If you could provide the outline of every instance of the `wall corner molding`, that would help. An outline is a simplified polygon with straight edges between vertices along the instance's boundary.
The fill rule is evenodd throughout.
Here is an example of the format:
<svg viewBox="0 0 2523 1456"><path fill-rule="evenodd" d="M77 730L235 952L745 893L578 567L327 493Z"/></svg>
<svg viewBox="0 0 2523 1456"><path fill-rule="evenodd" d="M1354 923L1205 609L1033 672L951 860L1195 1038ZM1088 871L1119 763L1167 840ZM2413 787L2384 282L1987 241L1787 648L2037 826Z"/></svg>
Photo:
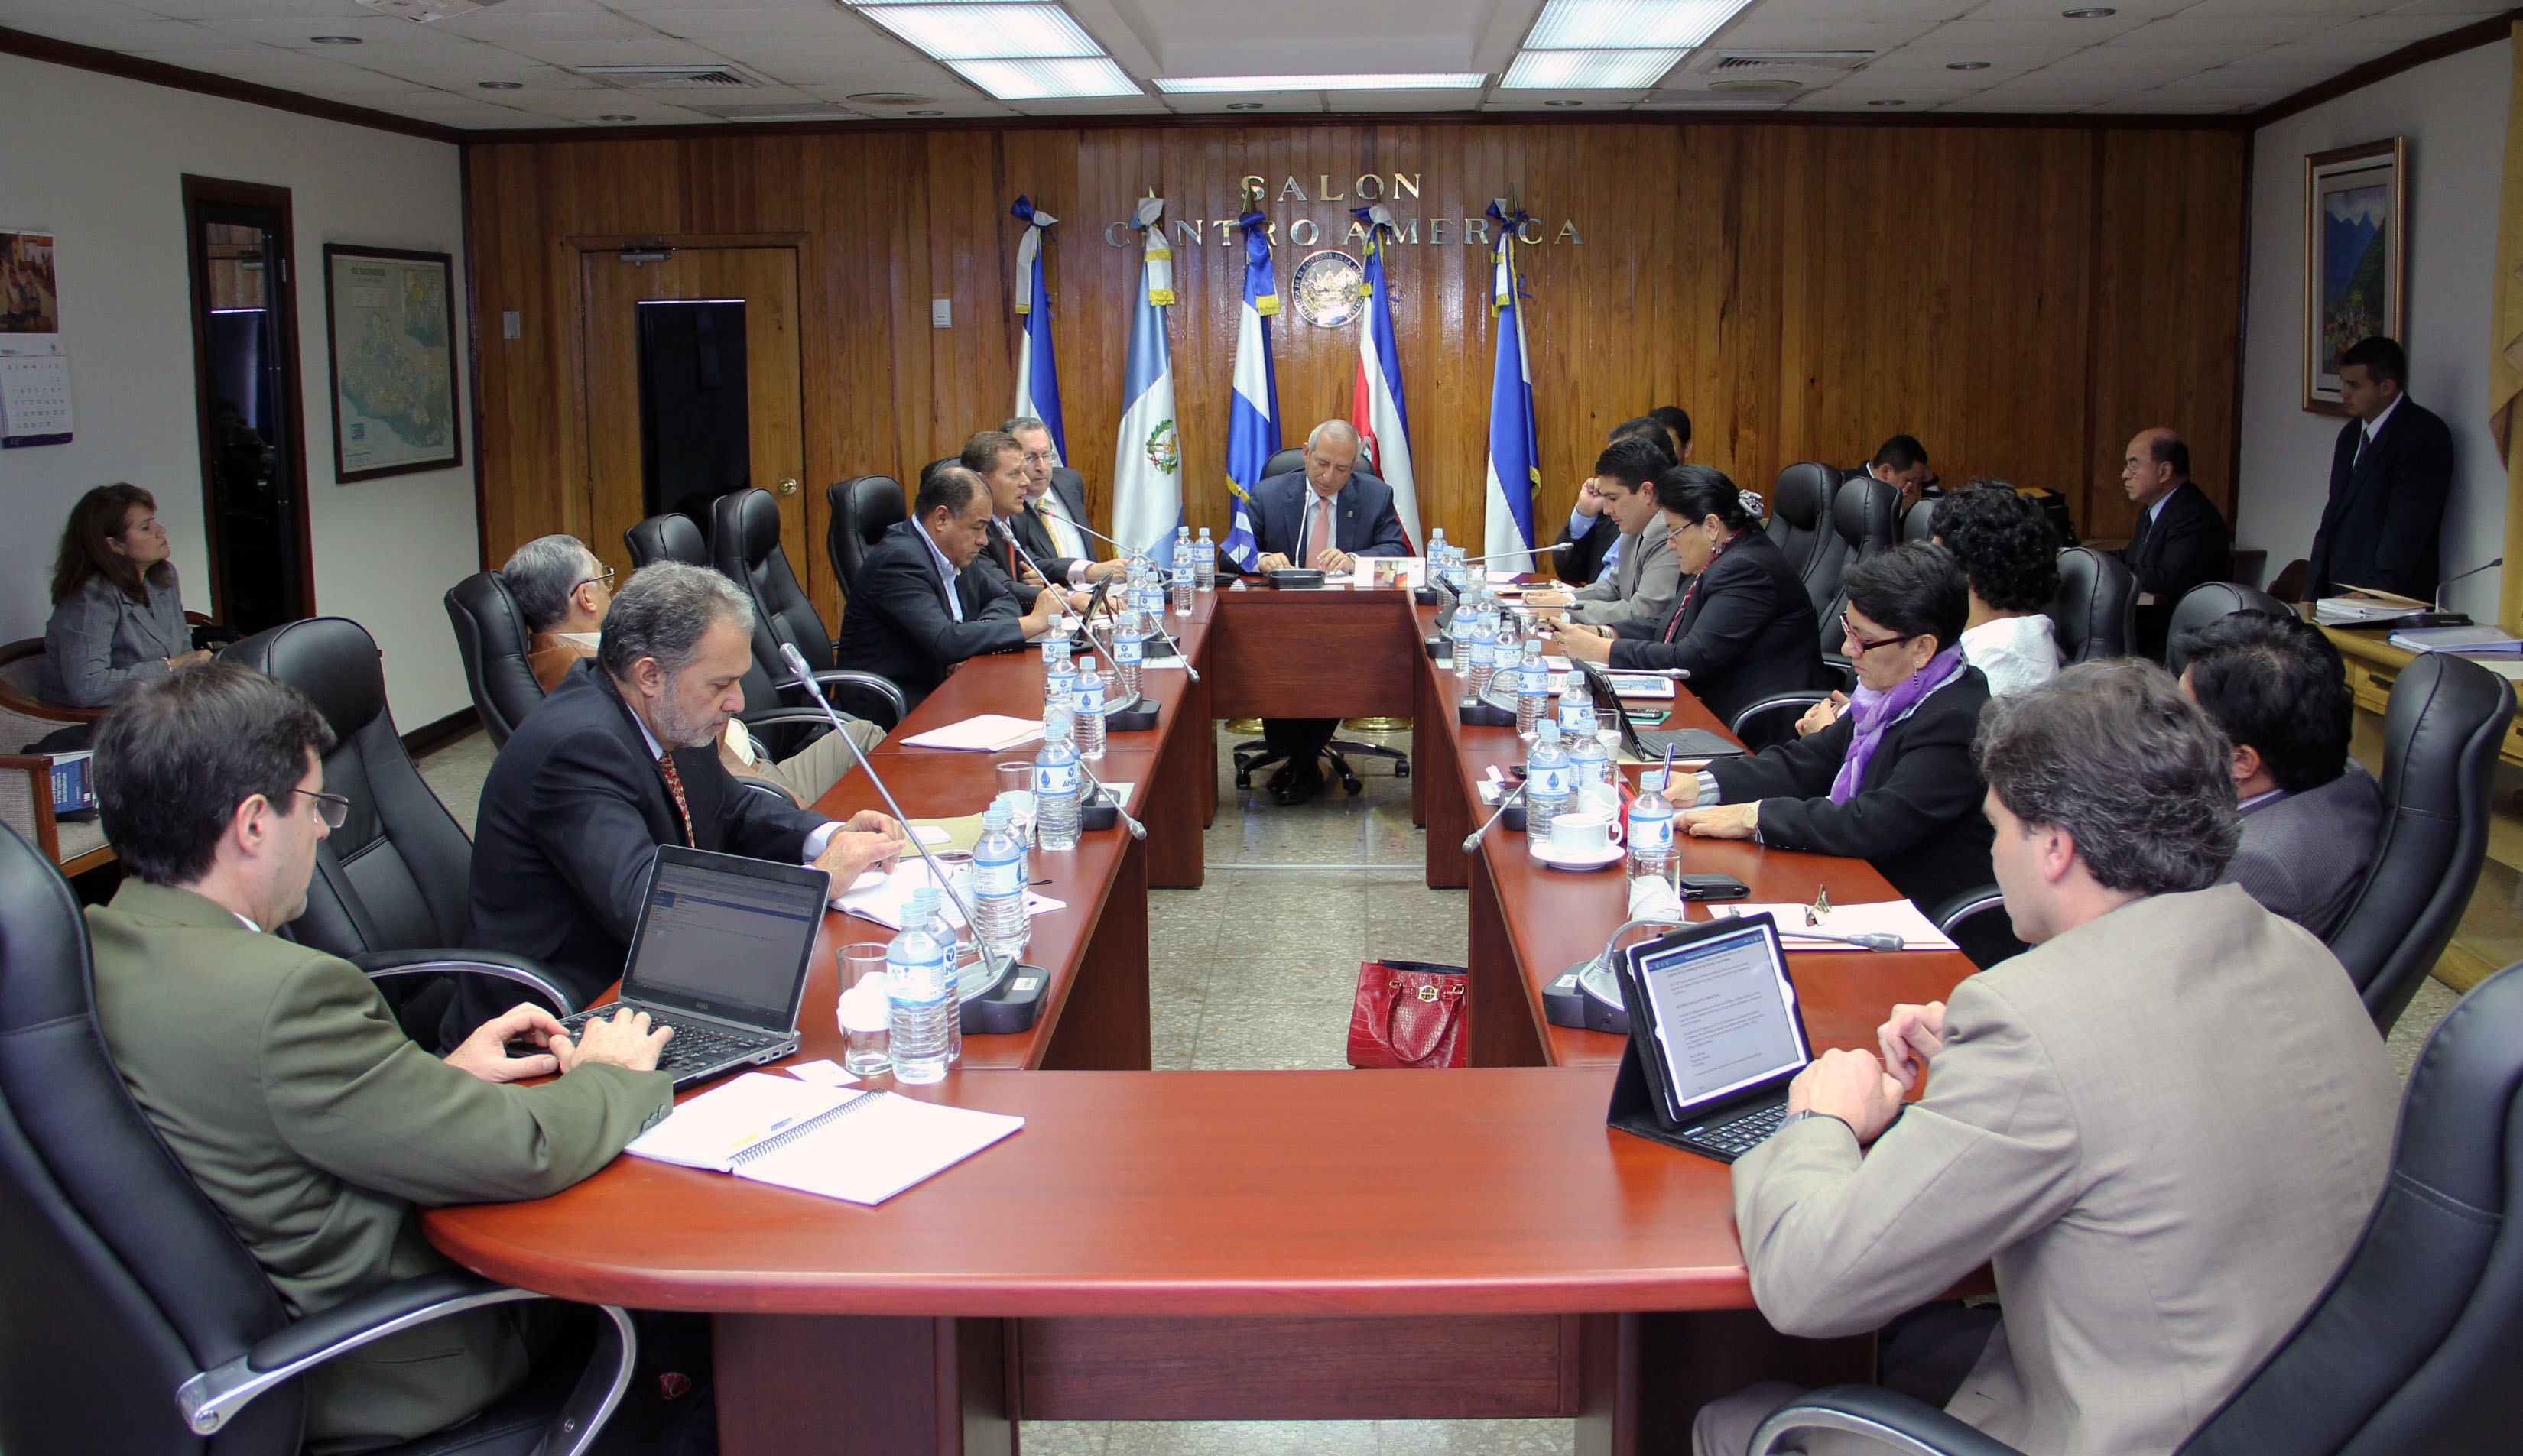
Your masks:
<svg viewBox="0 0 2523 1456"><path fill-rule="evenodd" d="M272 87L0 26L0 53L354 125L452 145L461 143L465 134L460 129L353 105L314 98Z"/></svg>
<svg viewBox="0 0 2523 1456"><path fill-rule="evenodd" d="M2523 9L2517 9L2421 40L2244 115L2242 120L2256 130L2405 70L2508 37L2516 21L2523 18Z"/></svg>

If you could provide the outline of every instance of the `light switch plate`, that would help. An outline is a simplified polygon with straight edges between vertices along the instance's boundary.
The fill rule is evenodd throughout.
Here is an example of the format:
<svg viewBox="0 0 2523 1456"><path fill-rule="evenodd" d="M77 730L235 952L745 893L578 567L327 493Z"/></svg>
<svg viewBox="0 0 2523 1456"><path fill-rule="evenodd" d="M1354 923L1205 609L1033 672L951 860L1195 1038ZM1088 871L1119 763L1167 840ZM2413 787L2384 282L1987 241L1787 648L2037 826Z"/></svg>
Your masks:
<svg viewBox="0 0 2523 1456"><path fill-rule="evenodd" d="M952 302L950 298L937 298L931 300L931 310L932 326L939 329L952 329Z"/></svg>

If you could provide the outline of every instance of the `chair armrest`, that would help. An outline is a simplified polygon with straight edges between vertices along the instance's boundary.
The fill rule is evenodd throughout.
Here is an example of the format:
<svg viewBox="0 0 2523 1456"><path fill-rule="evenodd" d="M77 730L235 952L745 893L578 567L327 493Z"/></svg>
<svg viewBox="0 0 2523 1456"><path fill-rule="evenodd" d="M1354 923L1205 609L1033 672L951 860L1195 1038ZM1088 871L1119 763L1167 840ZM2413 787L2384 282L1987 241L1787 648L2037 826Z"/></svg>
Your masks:
<svg viewBox="0 0 2523 1456"><path fill-rule="evenodd" d="M901 688L890 680L872 672L845 670L818 671L813 675L817 682L828 689L834 687L846 687L870 693L891 707L892 723L898 724L908 711L907 699Z"/></svg>
<svg viewBox="0 0 2523 1456"><path fill-rule="evenodd" d="M258 1342L245 1353L184 1382L177 1391L178 1404L190 1430L204 1435L214 1433L256 1397L312 1366L395 1333L457 1313L498 1304L548 1296L496 1283L464 1270L447 1270L404 1280L299 1321Z"/></svg>
<svg viewBox="0 0 2523 1456"><path fill-rule="evenodd" d="M1814 1390L1787 1403L1763 1422L1753 1437L1749 1456L1772 1456L1781 1449L1802 1450L1798 1438L1810 1433L1834 1432L1855 1434L1904 1456L2023 1456L2021 1451L1924 1402L1874 1386L1839 1385Z"/></svg>
<svg viewBox="0 0 2523 1456"><path fill-rule="evenodd" d="M1831 694L1822 690L1802 690L1771 696L1756 701L1738 712L1728 727L1734 737L1756 750L1769 744L1792 741L1795 737L1795 723L1816 703L1827 700ZM1759 733L1756 741L1755 730L1772 718L1785 721L1776 731Z"/></svg>
<svg viewBox="0 0 2523 1456"><path fill-rule="evenodd" d="M831 720L818 708L780 707L738 714L738 719L748 727L812 726L830 728ZM835 708L844 722L858 721L857 716Z"/></svg>
<svg viewBox="0 0 2523 1456"><path fill-rule="evenodd" d="M551 1002L559 1014L567 1015L581 1009L575 998L551 978L544 968L531 960L495 951L461 948L430 948L368 952L351 958L354 964L372 980L406 974L458 972L484 974L517 983Z"/></svg>
<svg viewBox="0 0 2523 1456"><path fill-rule="evenodd" d="M1928 913L1928 917L1938 929L1950 935L1953 926L1977 915L1986 913L1990 908L2004 906L2001 889L1992 884L1965 891L1949 899Z"/></svg>

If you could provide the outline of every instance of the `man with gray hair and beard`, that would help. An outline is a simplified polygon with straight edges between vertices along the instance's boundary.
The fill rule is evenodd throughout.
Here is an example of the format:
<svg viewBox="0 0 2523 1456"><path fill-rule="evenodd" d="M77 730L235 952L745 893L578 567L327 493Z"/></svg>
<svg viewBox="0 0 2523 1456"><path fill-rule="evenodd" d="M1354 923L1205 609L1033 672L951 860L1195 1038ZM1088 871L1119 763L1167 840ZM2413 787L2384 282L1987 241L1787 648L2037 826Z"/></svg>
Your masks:
<svg viewBox="0 0 2523 1456"><path fill-rule="evenodd" d="M843 824L742 785L722 765L715 749L723 725L743 706L742 680L751 663L752 605L731 581L705 568L661 561L638 572L611 602L597 655L573 667L502 748L482 791L470 875L470 947L527 957L545 966L584 1004L620 976L657 845L668 843L823 868L843 888L869 868L888 867L905 847L904 828L885 815L865 811ZM507 983L466 978L441 1025L441 1038L452 1047L515 999Z"/></svg>
<svg viewBox="0 0 2523 1456"><path fill-rule="evenodd" d="M2002 1316L1937 1337L1957 1353L1941 1382L1910 1381L1908 1392L2018 1449L2066 1456L2172 1451L2251 1375L2325 1288L2369 1216L2388 1171L2398 1096L2393 1063L2343 966L2313 935L2218 880L2239 839L2228 744L2162 668L2129 657L2078 665L1985 709L1974 747L1994 830L1993 869L2015 931L2032 949L1959 983L1946 1003L1896 1007L1878 1034L1883 1060L1866 1051L1827 1051L1794 1079L1781 1129L1732 1167L1737 1222L1756 1305L1779 1332L1817 1339L1862 1335L1935 1299L1982 1264L1993 1264ZM1761 1421L1798 1392L1765 1384L1703 1407L1692 1433L1699 1454L1745 1452ZM1807 1432L1785 1445L1818 1455L1888 1449L1849 1433ZM1904 1364L1903 1334L1884 1342L1886 1376Z"/></svg>

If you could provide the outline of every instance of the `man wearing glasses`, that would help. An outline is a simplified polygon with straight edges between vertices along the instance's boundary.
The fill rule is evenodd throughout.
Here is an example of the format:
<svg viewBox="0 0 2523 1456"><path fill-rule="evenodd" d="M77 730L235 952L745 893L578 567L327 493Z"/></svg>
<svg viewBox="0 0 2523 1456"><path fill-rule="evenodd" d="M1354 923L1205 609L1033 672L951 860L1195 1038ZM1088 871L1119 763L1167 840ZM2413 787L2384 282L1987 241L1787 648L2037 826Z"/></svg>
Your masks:
<svg viewBox="0 0 2523 1456"><path fill-rule="evenodd" d="M575 1041L541 1008L511 1003L443 1058L407 1038L378 989L350 963L270 933L302 913L319 843L345 820L348 801L322 791L321 757L335 737L304 694L234 663L187 665L135 691L100 728L94 752L102 821L126 873L110 906L89 909L96 1019L126 1087L180 1164L245 1244L293 1316L311 1316L401 1279L453 1267L419 1235L418 1207L545 1198L593 1175L671 1104L671 1077L653 1069L669 1032L627 1013L589 1024ZM308 1374L303 1439L310 1449L357 1449L411 1440L470 1418L520 1385L528 1368L528 1335L513 1304L455 1315L386 1337ZM542 1049L518 1057L504 1050L515 1039Z"/></svg>
<svg viewBox="0 0 2523 1456"><path fill-rule="evenodd" d="M1127 563L1119 558L1099 559L1098 543L1082 529L1087 516L1082 476L1061 464L1046 423L1035 417L1019 417L1006 422L1001 429L1019 444L1025 482L1023 499L1009 526L1019 544L1042 569L1053 573L1071 587L1085 587L1122 571Z"/></svg>
<svg viewBox="0 0 2523 1456"><path fill-rule="evenodd" d="M551 535L525 543L512 554L499 572L530 633L528 666L547 694L554 690L575 664L596 655L616 575L572 535ZM785 760L773 761L735 719L728 720L719 748L720 763L732 774L773 784L801 807L812 805L848 773L855 761L846 744L828 732ZM863 749L875 747L882 732L873 724L854 720L846 726Z"/></svg>

